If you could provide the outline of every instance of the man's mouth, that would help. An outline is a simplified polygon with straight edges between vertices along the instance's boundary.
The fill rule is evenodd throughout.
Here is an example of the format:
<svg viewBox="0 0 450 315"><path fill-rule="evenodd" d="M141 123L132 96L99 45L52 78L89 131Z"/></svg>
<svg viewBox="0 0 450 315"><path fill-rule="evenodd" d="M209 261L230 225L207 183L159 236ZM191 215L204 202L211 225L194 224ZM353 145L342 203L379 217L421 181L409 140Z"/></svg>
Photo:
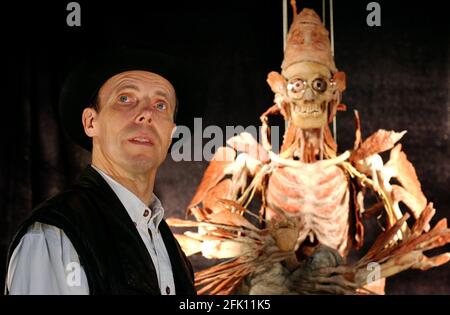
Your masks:
<svg viewBox="0 0 450 315"><path fill-rule="evenodd" d="M138 136L136 137L130 138L129 141L130 142L134 144L148 146L153 146L154 144L152 140L148 137L144 136Z"/></svg>

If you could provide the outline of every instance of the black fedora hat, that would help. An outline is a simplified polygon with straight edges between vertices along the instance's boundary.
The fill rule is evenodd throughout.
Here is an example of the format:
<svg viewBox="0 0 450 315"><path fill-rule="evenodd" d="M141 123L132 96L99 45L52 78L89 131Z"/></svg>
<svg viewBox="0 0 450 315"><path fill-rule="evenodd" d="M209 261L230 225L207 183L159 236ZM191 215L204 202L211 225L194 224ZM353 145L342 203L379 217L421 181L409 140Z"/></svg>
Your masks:
<svg viewBox="0 0 450 315"><path fill-rule="evenodd" d="M158 52L146 50L128 49L121 49L87 55L81 61L71 72L66 79L61 90L59 105L59 114L62 127L73 141L87 150L92 151L92 139L85 134L82 122L82 113L84 109L93 105L98 92L102 85L110 78L122 72L134 70L141 70L155 73L165 78L175 87L178 102L180 99L182 103L188 102L189 90L187 84L190 80L189 77L190 67L179 59L173 56Z"/></svg>

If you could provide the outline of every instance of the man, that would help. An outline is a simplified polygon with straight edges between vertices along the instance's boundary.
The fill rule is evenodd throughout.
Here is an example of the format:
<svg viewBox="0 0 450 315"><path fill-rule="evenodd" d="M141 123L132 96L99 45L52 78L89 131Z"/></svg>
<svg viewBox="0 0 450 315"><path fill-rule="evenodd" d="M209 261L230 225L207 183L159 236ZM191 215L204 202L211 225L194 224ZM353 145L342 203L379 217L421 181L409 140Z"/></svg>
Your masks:
<svg viewBox="0 0 450 315"><path fill-rule="evenodd" d="M178 69L169 57L161 54L139 51L123 51L95 56L87 59L67 78L61 94L60 107L61 122L72 139L85 148L92 151L92 164L87 167L75 185L38 206L19 229L10 246L6 290L10 294L194 294L192 267L163 219L164 209L153 191L157 169L164 160L171 142L178 97L183 88Z"/></svg>

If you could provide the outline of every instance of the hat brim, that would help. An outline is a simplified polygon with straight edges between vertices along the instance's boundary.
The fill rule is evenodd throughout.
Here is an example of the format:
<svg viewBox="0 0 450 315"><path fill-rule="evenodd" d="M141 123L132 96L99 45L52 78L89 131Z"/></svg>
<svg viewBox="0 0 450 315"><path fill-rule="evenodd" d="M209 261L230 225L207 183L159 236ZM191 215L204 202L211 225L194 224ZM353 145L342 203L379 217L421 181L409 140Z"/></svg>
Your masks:
<svg viewBox="0 0 450 315"><path fill-rule="evenodd" d="M187 76L189 72L188 66L175 57L158 52L142 50L128 50L126 51L116 51L100 53L86 57L69 75L63 85L60 96L59 109L60 120L63 128L72 140L88 151L92 151L92 139L86 135L82 122L82 113L85 108L91 107L100 88L108 79L122 72L134 70L148 71L159 75L163 77L171 83L175 89L178 100L186 100L188 97Z"/></svg>

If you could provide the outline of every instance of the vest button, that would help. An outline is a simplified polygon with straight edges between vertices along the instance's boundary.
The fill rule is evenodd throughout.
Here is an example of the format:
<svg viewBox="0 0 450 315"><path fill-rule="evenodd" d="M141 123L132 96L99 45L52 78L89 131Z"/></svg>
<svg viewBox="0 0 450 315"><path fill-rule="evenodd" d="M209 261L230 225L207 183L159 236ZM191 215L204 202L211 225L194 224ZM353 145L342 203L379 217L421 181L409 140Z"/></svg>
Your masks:
<svg viewBox="0 0 450 315"><path fill-rule="evenodd" d="M170 289L168 285L166 288L166 293L169 294L170 294Z"/></svg>
<svg viewBox="0 0 450 315"><path fill-rule="evenodd" d="M145 210L143 215L145 216L143 217L147 217L149 214L149 213L148 209Z"/></svg>

